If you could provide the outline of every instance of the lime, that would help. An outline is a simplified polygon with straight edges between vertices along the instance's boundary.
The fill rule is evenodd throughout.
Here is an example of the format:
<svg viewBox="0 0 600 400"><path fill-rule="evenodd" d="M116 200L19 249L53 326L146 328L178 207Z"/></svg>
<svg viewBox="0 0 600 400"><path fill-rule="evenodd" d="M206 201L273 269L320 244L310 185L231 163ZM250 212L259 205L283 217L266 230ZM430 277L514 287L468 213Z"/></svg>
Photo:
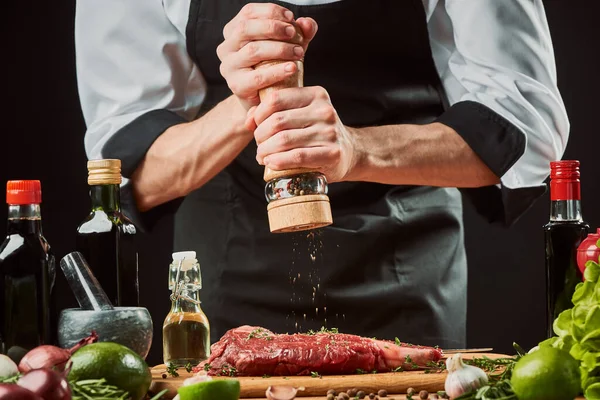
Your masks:
<svg viewBox="0 0 600 400"><path fill-rule="evenodd" d="M128 392L133 400L141 400L146 394L153 379L146 363L137 353L122 345L110 342L100 342L87 345L76 351L71 358L73 363L68 378L71 382L89 379L99 379L104 378L108 383Z"/></svg>
<svg viewBox="0 0 600 400"><path fill-rule="evenodd" d="M181 387L177 390L181 400L238 400L240 395L240 384L238 380L232 379L218 379L220 380L215 380L197 383L192 385Z"/></svg>
<svg viewBox="0 0 600 400"><path fill-rule="evenodd" d="M512 374L511 383L515 393L520 400L573 400L581 391L580 371L578 362L566 351L550 347L542 347L536 351L522 357L516 364Z"/></svg>

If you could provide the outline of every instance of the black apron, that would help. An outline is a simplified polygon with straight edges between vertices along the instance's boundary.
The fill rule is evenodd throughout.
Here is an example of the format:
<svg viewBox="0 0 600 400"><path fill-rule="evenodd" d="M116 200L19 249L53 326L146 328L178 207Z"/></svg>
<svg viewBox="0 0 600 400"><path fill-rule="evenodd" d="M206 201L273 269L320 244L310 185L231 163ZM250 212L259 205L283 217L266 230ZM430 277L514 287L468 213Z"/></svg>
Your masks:
<svg viewBox="0 0 600 400"><path fill-rule="evenodd" d="M253 142L223 171L203 187L187 196L177 213L175 221L175 250L197 250L203 273L203 306L211 322L211 341L217 341L226 330L244 324L263 326L277 332L305 331L326 326L350 333L448 347L465 346L467 272L463 238L461 198L457 189L356 183L336 183L329 186L334 225L312 232L276 234L269 233L262 167L255 160L257 145ZM344 0L324 5L301 6L275 1L293 11L295 16L313 17L319 25L319 30L305 56L305 86L325 86L342 121L352 127L408 123L419 124L431 122L444 111L445 99L432 57L422 0ZM188 51L206 79L207 93L201 112L205 112L232 94L220 74L216 48L221 41L223 26L234 17L247 1L192 0L186 36Z"/></svg>

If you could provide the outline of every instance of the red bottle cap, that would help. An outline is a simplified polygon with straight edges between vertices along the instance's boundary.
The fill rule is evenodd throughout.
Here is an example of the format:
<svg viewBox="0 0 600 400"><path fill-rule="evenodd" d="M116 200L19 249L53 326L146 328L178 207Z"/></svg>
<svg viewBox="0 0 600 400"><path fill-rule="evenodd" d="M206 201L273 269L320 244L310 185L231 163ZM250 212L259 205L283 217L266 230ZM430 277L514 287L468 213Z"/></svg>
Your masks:
<svg viewBox="0 0 600 400"><path fill-rule="evenodd" d="M7 204L16 205L39 204L41 203L41 184L39 180L15 180L7 182Z"/></svg>
<svg viewBox="0 0 600 400"><path fill-rule="evenodd" d="M551 162L551 179L550 186L551 200L581 200L579 161L575 160L565 160L559 161Z"/></svg>
<svg viewBox="0 0 600 400"><path fill-rule="evenodd" d="M588 260L591 260L597 262L599 261L600 249L597 245L600 239L600 228L598 228L596 233L590 233L581 243L578 247L577 252L577 264L580 270L583 274L585 270L585 265Z"/></svg>

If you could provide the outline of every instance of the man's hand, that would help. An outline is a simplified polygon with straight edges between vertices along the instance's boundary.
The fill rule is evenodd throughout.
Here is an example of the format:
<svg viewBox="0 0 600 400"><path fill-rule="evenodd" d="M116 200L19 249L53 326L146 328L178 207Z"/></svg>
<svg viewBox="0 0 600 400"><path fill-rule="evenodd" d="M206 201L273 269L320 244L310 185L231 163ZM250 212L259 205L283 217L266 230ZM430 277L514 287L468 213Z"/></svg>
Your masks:
<svg viewBox="0 0 600 400"><path fill-rule="evenodd" d="M258 90L272 85L285 79L295 73L297 68L294 62L303 58L309 43L315 35L317 30L317 23L312 18L300 18L295 22L303 32L303 41L299 44L289 43L296 35L296 30L292 24L294 16L290 10L274 4L262 4L252 3L244 6L235 18L224 27L223 34L225 40L217 47L217 55L221 61L220 72L227 82L230 89L240 100L246 109L259 104ZM291 61L256 70L253 67L262 61L278 60Z"/></svg>
<svg viewBox="0 0 600 400"><path fill-rule="evenodd" d="M349 175L357 164L359 155L353 135L355 131L343 125L336 112L325 89L321 87L305 87L284 89L272 92L260 105L250 110L246 124L249 129L256 128L254 135L258 145L257 161L271 169L276 170L296 168L314 168L325 174L328 181L333 182L349 179Z"/></svg>

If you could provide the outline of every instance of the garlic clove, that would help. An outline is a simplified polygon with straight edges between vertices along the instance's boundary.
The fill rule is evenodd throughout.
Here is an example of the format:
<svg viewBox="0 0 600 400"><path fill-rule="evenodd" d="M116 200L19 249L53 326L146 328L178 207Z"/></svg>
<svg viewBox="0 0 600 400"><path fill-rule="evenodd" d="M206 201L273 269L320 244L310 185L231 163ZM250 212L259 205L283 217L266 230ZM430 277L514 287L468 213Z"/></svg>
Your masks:
<svg viewBox="0 0 600 400"><path fill-rule="evenodd" d="M299 388L295 388L291 386L269 386L266 392L266 396L268 400L295 400L298 390L304 390L304 387Z"/></svg>

